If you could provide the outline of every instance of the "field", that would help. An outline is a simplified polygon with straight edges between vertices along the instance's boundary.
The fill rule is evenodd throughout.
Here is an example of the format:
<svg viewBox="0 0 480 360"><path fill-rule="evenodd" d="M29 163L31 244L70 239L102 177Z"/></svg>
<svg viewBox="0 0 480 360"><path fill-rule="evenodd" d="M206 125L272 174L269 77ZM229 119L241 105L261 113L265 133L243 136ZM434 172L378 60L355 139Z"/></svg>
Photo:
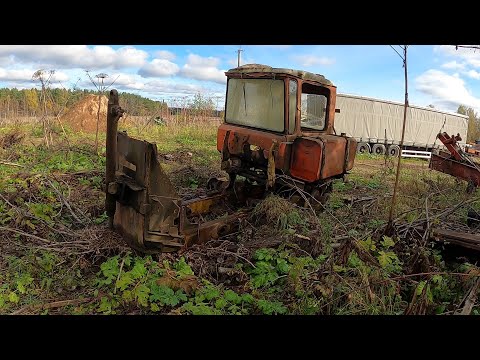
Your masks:
<svg viewBox="0 0 480 360"><path fill-rule="evenodd" d="M237 233L174 253L143 256L124 245L120 236L107 228L102 187L105 168L105 147L101 145L99 155L94 152L95 135L70 130L54 131L53 145L48 149L42 145L42 129L26 122L2 127L0 131L0 314L344 314L452 314L467 309L468 313L480 314L480 308L473 297L479 273L474 253L429 239L418 226L427 223L444 228L470 230L465 226L468 208L480 210L480 191L466 193L466 183L429 169L425 160L403 160L396 207L394 232L386 236L385 232L395 179L396 159L357 154L354 168L344 182L338 180L324 210L316 213L309 208L298 207L284 199L273 195L260 202ZM221 175L219 154L216 148L216 124L201 123L185 125L172 123L165 126L149 125L125 128L131 135L157 143L161 164L170 176L180 194L194 194L205 186L208 177ZM101 133L99 144L105 144L105 134Z"/></svg>

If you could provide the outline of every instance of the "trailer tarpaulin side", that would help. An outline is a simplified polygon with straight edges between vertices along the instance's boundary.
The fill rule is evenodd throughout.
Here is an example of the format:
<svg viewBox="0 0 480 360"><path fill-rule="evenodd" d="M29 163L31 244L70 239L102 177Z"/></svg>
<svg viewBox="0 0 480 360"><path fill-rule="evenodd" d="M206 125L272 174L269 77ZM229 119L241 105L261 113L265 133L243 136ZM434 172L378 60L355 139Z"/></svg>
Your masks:
<svg viewBox="0 0 480 360"><path fill-rule="evenodd" d="M361 142L399 144L401 139L401 134L403 118L404 104L357 96L342 94L337 94L336 107L340 109L340 113L336 114L335 121L335 129L337 134L344 133L355 138ZM436 136L439 132L446 132L453 135L460 134L463 144L466 140L468 125L468 117L463 115L444 112L433 109L414 106L409 106L407 110L407 120L405 132L404 145L422 148L431 148L434 144L440 146L439 141L435 142Z"/></svg>

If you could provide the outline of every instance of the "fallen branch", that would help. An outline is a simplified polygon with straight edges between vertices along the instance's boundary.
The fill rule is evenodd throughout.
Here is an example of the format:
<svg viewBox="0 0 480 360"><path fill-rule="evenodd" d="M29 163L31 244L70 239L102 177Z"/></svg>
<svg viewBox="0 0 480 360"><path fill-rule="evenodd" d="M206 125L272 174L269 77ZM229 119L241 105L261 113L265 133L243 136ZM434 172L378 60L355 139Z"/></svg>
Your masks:
<svg viewBox="0 0 480 360"><path fill-rule="evenodd" d="M70 205L66 200L61 193L53 184L48 178L45 178L48 183L49 183L51 187L55 192L59 198L60 200L67 208L76 221L80 223L80 224L84 224L84 223L75 213Z"/></svg>
<svg viewBox="0 0 480 360"><path fill-rule="evenodd" d="M4 165L18 167L22 167L23 169L24 165L13 163L1 160L0 159L0 164Z"/></svg>
<svg viewBox="0 0 480 360"><path fill-rule="evenodd" d="M85 299L76 299L56 301L54 302L38 305L28 305L21 308L9 314L10 315L20 315L28 310L33 311L37 311L56 308L63 307L76 304L88 302L92 300L91 298L87 298Z"/></svg>
<svg viewBox="0 0 480 360"><path fill-rule="evenodd" d="M464 306L463 307L461 311L454 313L454 315L470 315L475 304L477 298L478 290L480 286L480 278L477 279L477 280L471 288L465 300Z"/></svg>
<svg viewBox="0 0 480 360"><path fill-rule="evenodd" d="M206 248L206 250L221 252L235 256L245 261L249 264L254 268L256 268L256 266L250 261L244 257L236 253L227 250L208 247L210 248Z"/></svg>
<svg viewBox="0 0 480 360"><path fill-rule="evenodd" d="M29 234L20 230L14 229L8 227L0 226L0 231L7 231L12 232L28 237L41 241L47 243L52 243L52 241L45 239L35 235Z"/></svg>

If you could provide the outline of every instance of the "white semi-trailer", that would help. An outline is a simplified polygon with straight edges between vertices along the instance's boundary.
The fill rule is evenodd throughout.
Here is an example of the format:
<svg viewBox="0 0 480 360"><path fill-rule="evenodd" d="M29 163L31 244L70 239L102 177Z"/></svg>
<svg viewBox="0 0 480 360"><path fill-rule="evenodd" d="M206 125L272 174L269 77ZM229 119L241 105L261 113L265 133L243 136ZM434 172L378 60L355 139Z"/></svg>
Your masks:
<svg viewBox="0 0 480 360"><path fill-rule="evenodd" d="M403 150L399 147L401 138L404 110L404 104L379 99L343 94L337 94L336 103L336 108L340 109L340 113L335 114L335 129L337 134L343 133L356 139L358 143L357 152L362 153L384 154L388 152L391 156L398 156L401 150L425 151L430 152L434 149L443 147L442 143L435 138L439 132L446 132L450 135L460 134L464 146L467 138L468 116L440 111L433 108L427 108L410 105L407 110L407 116Z"/></svg>

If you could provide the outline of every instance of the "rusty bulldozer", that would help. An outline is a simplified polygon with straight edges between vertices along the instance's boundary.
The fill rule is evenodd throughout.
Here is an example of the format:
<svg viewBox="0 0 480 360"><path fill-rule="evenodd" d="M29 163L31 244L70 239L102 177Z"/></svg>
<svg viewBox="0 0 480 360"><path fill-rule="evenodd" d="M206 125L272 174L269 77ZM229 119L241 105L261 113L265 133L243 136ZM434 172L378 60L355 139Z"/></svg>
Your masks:
<svg viewBox="0 0 480 360"><path fill-rule="evenodd" d="M301 192L308 194L314 204L324 204L332 188L332 180L343 177L353 166L357 144L353 138L335 134L334 125L336 87L322 75L298 70L275 68L265 65L249 64L226 71L227 80L225 118L217 133L217 148L221 155L221 168L228 174L228 178L213 178L208 181L206 195L188 200L181 199L159 163L156 144L129 137L126 132L117 132L118 122L124 112L120 107L117 90L111 90L108 106L107 123L106 206L110 226L120 233L132 248L145 252L175 251L193 244L215 239L234 231L244 217L248 215L252 199L261 199L270 191L286 193L292 200L302 203L302 197L295 193ZM220 202L236 203L236 211L210 220L204 220ZM237 176L245 178L240 181Z"/></svg>

